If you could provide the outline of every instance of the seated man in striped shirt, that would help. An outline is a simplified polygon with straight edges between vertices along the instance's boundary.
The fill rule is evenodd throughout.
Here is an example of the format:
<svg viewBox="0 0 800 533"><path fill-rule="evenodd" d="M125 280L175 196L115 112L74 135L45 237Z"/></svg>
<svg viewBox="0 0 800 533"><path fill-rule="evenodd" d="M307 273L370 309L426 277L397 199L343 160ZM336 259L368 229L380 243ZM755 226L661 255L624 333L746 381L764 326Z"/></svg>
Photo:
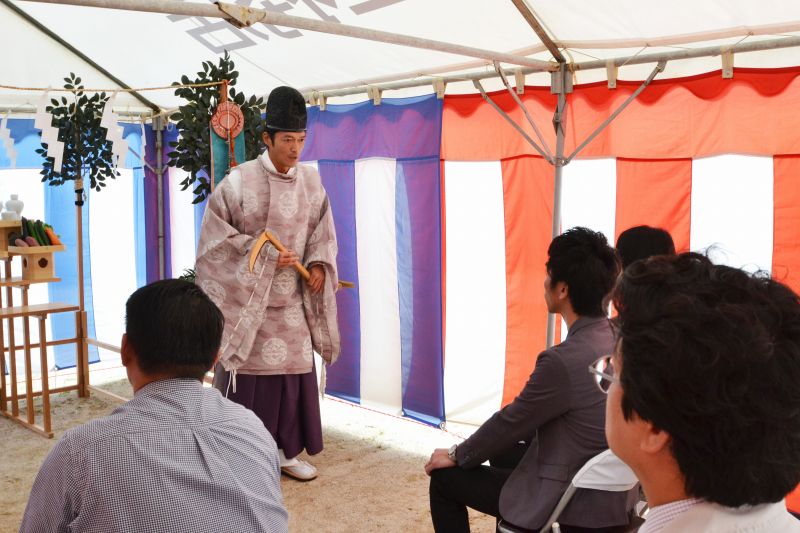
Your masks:
<svg viewBox="0 0 800 533"><path fill-rule="evenodd" d="M624 271L615 290L614 303L618 312L619 338L614 356L600 360L592 367L601 390L607 391L606 434L611 449L636 472L651 508L639 533L669 533L800 532L800 522L787 512L783 499L800 481L800 303L796 294L779 282L730 267L712 264L705 256L689 253L673 257L661 256L634 263Z"/></svg>
<svg viewBox="0 0 800 533"><path fill-rule="evenodd" d="M122 339L122 360L136 396L106 417L67 431L46 459L34 483L20 530L24 533L65 532L179 532L196 533L226 531L247 532L286 532L288 519L280 487L280 471L277 446L262 422L250 411L222 397L216 389L203 387L202 378L215 362L220 345L224 320L220 311L198 286L179 280L163 280L138 289L126 303L126 332Z"/></svg>

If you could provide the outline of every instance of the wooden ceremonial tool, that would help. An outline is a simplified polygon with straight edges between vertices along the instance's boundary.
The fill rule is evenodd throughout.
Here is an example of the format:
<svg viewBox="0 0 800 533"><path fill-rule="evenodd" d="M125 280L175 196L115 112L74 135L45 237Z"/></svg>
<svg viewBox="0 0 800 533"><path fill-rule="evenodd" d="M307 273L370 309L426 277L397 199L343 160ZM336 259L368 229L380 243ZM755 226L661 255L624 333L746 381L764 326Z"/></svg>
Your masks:
<svg viewBox="0 0 800 533"><path fill-rule="evenodd" d="M280 252L286 252L288 251L277 238L269 232L264 232L257 240L251 252L249 263L249 270L252 272L259 254L264 245L269 242ZM310 278L310 272L299 262L297 261L292 265L307 282ZM352 282L339 280L339 288L354 288L355 284Z"/></svg>
<svg viewBox="0 0 800 533"><path fill-rule="evenodd" d="M266 233L262 233L258 238L255 244L252 248L249 260L249 271L252 273L259 254L264 245L269 241L267 237Z"/></svg>
<svg viewBox="0 0 800 533"><path fill-rule="evenodd" d="M265 232L266 239L280 252L288 252L288 251L277 238L269 232ZM308 271L300 262L296 261L292 265L300 274L307 282L310 278L310 274Z"/></svg>

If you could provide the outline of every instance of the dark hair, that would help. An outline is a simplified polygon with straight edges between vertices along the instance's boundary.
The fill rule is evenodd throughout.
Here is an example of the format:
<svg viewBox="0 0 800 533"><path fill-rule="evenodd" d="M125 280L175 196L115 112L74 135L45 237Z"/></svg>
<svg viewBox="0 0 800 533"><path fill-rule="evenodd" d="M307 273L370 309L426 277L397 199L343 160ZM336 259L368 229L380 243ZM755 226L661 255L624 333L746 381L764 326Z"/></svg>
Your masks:
<svg viewBox="0 0 800 533"><path fill-rule="evenodd" d="M179 377L202 378L211 367L220 347L224 321L222 313L203 291L193 283L176 279L153 282L135 291L126 302L126 330L127 338L136 353L141 370L149 375L161 373Z"/></svg>
<svg viewBox="0 0 800 533"><path fill-rule="evenodd" d="M712 264L707 257L692 252L674 256L663 256L633 264L622 274L614 293L620 339L622 410L626 420L634 415L671 434L671 450L686 481L686 490L689 495L731 507L779 501L799 484L800 478L800 304L797 295L785 286L761 274L752 275L735 268Z"/></svg>
<svg viewBox="0 0 800 533"><path fill-rule="evenodd" d="M568 287L568 296L573 309L578 315L595 317L606 315L604 299L608 296L619 273L619 265L614 251L608 244L607 240L603 234L583 227L575 227L554 238L548 249L547 272L551 280L551 287L558 282L564 282Z"/></svg>
<svg viewBox="0 0 800 533"><path fill-rule="evenodd" d="M642 225L629 228L621 233L617 239L616 248L622 264L622 269L626 268L635 261L657 255L675 255L675 247L671 235L664 229Z"/></svg>

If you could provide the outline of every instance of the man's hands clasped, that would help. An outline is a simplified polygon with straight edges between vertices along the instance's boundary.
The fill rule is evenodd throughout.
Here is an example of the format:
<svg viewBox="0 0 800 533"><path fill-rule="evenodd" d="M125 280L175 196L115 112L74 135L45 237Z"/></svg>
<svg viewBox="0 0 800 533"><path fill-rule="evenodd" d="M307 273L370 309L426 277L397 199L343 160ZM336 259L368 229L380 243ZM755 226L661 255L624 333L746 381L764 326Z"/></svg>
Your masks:
<svg viewBox="0 0 800 533"><path fill-rule="evenodd" d="M277 268L284 268L290 266L299 261L298 255L294 251L288 250L284 252L279 252L277 263Z"/></svg>
<svg viewBox="0 0 800 533"><path fill-rule="evenodd" d="M310 277L307 281L312 293L315 294L321 292L324 285L325 277L325 271L323 265L315 264L309 268ZM279 252L277 263L278 268L294 267L295 263L299 263L299 257L295 252L288 250L283 252Z"/></svg>

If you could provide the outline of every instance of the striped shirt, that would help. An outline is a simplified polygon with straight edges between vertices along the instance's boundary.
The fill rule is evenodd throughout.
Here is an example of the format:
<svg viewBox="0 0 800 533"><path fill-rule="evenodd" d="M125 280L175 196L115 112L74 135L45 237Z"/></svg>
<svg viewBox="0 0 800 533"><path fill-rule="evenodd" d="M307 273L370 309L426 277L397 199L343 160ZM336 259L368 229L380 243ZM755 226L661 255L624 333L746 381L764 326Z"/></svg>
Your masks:
<svg viewBox="0 0 800 533"><path fill-rule="evenodd" d="M651 508L648 512L644 523L638 531L638 533L655 533L660 531L670 522L702 501L696 498L691 498L677 501Z"/></svg>
<svg viewBox="0 0 800 533"><path fill-rule="evenodd" d="M277 447L263 423L250 411L226 399L215 389L204 388L197 379L171 379L151 383L141 388L132 400L116 409L111 415L67 431L48 456L35 480L20 529L21 533L80 532L114 533L118 532L179 533L242 532L284 532L288 530L288 515L283 505Z"/></svg>

